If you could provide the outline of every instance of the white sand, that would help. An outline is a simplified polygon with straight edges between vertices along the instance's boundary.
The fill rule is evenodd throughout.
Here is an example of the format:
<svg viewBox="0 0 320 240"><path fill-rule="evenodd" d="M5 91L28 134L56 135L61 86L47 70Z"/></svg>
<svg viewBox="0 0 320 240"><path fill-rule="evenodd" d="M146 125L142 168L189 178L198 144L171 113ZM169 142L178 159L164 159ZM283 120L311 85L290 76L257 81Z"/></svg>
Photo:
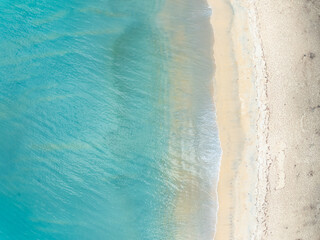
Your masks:
<svg viewBox="0 0 320 240"><path fill-rule="evenodd" d="M214 53L216 68L214 88L220 137L223 153L218 192L219 196L219 206L217 231L215 239L264 239L277 240L320 239L320 102L320 1L312 0L296 1L290 0L261 0L257 1L243 0L208 0L213 9L212 22L215 36Z"/></svg>

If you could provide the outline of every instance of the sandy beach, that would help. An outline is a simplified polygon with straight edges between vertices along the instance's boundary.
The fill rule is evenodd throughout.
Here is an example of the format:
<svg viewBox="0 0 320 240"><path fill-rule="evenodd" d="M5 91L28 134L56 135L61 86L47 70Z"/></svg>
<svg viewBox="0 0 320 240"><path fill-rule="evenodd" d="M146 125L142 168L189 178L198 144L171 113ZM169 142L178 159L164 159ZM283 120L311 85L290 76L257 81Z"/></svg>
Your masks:
<svg viewBox="0 0 320 240"><path fill-rule="evenodd" d="M265 0L258 1L242 0L208 0L213 12L211 21L214 34L214 59L216 70L214 78L214 98L216 105L220 140L223 153L222 157L218 191L219 203L218 220L215 239L268 239L272 240L285 239L301 239L319 240L320 232L320 195L319 191L320 177L319 171L320 165L319 157L320 149L320 43L320 1L285 1Z"/></svg>

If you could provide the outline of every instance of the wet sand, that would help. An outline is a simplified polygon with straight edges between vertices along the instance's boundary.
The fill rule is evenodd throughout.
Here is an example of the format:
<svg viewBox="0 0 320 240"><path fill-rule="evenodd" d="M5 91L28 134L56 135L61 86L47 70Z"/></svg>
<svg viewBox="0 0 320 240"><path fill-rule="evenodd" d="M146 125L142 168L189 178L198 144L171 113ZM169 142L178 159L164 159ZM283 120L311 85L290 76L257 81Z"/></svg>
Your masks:
<svg viewBox="0 0 320 240"><path fill-rule="evenodd" d="M254 197L255 177L255 159L255 127L256 117L255 92L251 55L253 45L252 41L248 36L248 19L242 5L237 6L239 11L235 12L230 2L219 0L210 1L213 12L212 22L214 33L214 57L216 70L214 78L214 100L216 104L218 125L222 151L221 165L218 189L219 206L217 228L215 239L234 239L234 235L241 239L249 239L250 230L247 221L255 219L252 201ZM242 228L244 231L237 231Z"/></svg>
<svg viewBox="0 0 320 240"><path fill-rule="evenodd" d="M216 105L220 140L223 151L218 189L219 205L217 229L215 239L296 239L312 239L319 240L320 232L320 193L319 189L320 179L320 158L320 40L320 1L285 1L265 0L258 1L232 0L208 0L213 10L212 21L215 41L213 46L216 69L214 83L214 97Z"/></svg>

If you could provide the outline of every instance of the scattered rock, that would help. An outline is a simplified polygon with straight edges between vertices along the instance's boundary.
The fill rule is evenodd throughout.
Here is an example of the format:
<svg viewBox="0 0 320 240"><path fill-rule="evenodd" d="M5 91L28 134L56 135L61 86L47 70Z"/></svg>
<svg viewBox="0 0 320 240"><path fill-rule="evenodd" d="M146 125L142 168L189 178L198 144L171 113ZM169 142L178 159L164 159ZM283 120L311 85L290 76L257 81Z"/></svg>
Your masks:
<svg viewBox="0 0 320 240"><path fill-rule="evenodd" d="M320 109L320 105L316 105L318 106L311 107L312 112L313 111L317 109Z"/></svg>
<svg viewBox="0 0 320 240"><path fill-rule="evenodd" d="M314 59L315 58L315 54L311 52L309 54L309 58L312 59Z"/></svg>
<svg viewBox="0 0 320 240"><path fill-rule="evenodd" d="M314 171L312 169L310 172L309 170L308 176L312 177L314 175Z"/></svg>
<svg viewBox="0 0 320 240"><path fill-rule="evenodd" d="M308 57L312 60L313 59L316 57L315 53L309 52L308 54L305 54L304 53L303 58Z"/></svg>

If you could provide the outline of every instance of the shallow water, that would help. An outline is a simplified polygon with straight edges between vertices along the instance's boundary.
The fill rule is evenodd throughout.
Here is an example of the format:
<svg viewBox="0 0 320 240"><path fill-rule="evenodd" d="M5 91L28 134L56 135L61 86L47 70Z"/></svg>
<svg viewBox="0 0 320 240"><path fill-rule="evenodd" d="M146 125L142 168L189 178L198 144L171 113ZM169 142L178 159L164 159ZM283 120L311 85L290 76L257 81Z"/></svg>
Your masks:
<svg viewBox="0 0 320 240"><path fill-rule="evenodd" d="M209 21L210 12L205 1L151 0L113 0L31 1L5 0L0 2L0 211L0 239L91 239L130 240L165 239L212 239L216 210L215 187L219 164L220 153L211 92L212 64L211 53L212 37Z"/></svg>

